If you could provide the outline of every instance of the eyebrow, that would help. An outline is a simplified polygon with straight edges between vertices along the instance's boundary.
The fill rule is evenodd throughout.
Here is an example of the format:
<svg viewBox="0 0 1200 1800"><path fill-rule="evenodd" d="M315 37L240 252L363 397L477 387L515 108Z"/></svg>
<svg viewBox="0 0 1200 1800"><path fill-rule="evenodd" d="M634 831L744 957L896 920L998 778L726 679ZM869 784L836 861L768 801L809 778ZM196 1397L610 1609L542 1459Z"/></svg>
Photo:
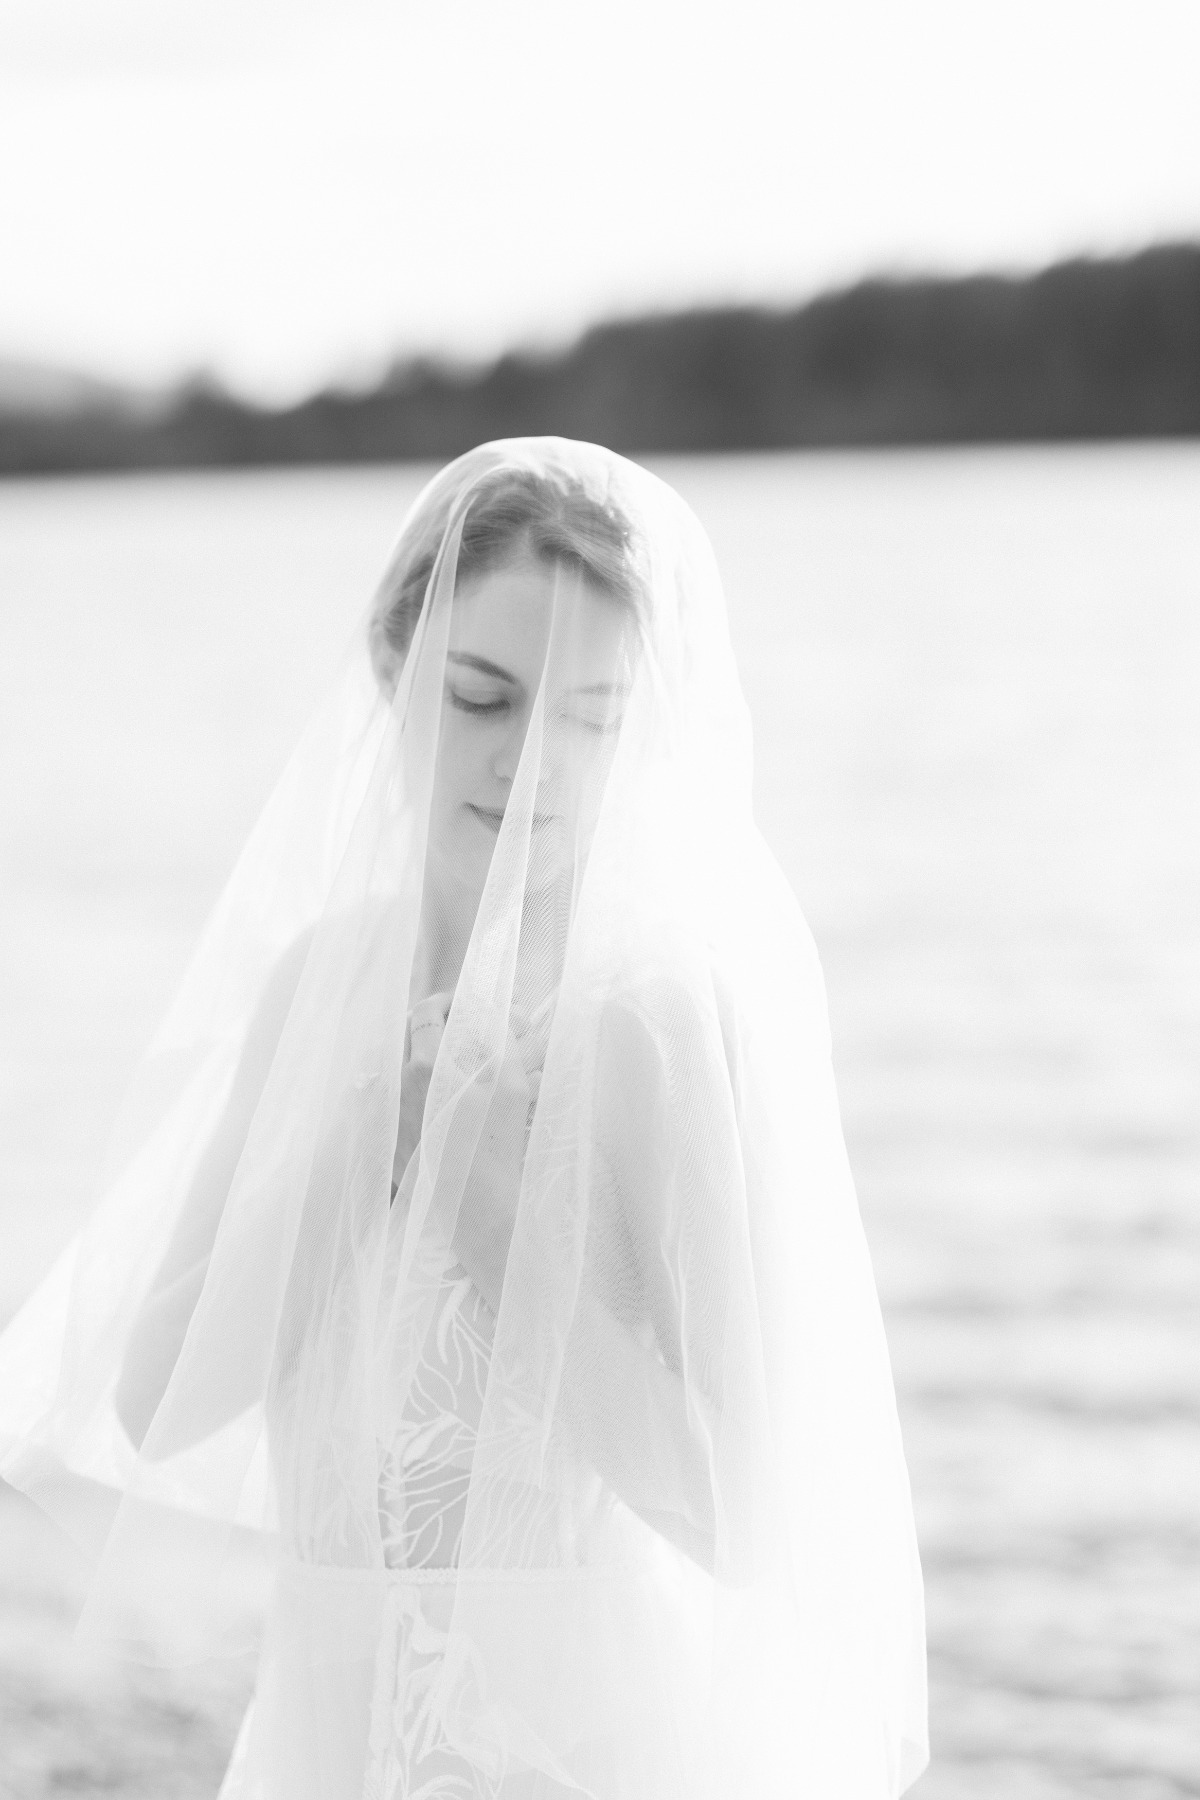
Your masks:
<svg viewBox="0 0 1200 1800"><path fill-rule="evenodd" d="M465 665L482 673L502 680L512 685L519 685L518 678L508 671L487 659L472 653L447 652L447 660ZM575 687L572 692L588 695L611 694L623 694L629 692L628 684L616 682L601 682Z"/></svg>
<svg viewBox="0 0 1200 1800"><path fill-rule="evenodd" d="M485 658L469 653L447 652L447 660L466 665L480 672L503 680L513 685L518 685L517 678L510 672Z"/></svg>

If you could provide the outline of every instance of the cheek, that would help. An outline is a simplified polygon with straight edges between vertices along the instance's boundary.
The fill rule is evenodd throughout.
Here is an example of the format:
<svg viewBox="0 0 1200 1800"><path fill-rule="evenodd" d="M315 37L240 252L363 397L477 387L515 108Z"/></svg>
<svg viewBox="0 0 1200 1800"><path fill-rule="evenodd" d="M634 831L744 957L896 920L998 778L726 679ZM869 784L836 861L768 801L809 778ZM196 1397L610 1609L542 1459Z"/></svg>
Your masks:
<svg viewBox="0 0 1200 1800"><path fill-rule="evenodd" d="M572 741L563 746L563 753L554 759L554 772L550 785L557 790L558 799L563 811L572 815L591 813L604 790L610 756L606 748L590 738L586 742Z"/></svg>
<svg viewBox="0 0 1200 1800"><path fill-rule="evenodd" d="M435 781L435 803L443 813L452 809L471 796L477 781L479 768L484 760L478 740L485 734L463 730L461 724L449 715L439 743Z"/></svg>

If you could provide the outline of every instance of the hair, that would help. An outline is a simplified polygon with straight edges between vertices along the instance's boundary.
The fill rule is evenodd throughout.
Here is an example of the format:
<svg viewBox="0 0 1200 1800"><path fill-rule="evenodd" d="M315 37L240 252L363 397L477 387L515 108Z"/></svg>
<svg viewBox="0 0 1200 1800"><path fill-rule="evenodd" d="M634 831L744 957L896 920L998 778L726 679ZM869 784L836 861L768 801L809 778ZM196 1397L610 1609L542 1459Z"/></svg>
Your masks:
<svg viewBox="0 0 1200 1800"><path fill-rule="evenodd" d="M476 486L465 517L456 568L456 586L501 566L522 550L545 564L571 567L599 591L641 615L646 587L637 569L634 528L628 518L612 504L594 499L574 476L504 468L482 478ZM413 637L452 507L453 494L443 498L431 517L419 518L398 549L380 586L369 624L369 648L377 679L385 689L393 688Z"/></svg>

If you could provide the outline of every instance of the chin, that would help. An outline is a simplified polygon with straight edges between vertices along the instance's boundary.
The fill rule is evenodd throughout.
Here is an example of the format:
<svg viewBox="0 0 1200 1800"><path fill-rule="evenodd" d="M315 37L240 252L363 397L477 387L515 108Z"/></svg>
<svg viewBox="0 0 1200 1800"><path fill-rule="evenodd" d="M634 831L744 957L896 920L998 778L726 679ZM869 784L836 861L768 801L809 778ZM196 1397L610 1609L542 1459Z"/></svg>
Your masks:
<svg viewBox="0 0 1200 1800"><path fill-rule="evenodd" d="M481 891L491 860L493 845L482 850L480 845L464 833L459 840L448 845L429 843L426 860L444 888Z"/></svg>

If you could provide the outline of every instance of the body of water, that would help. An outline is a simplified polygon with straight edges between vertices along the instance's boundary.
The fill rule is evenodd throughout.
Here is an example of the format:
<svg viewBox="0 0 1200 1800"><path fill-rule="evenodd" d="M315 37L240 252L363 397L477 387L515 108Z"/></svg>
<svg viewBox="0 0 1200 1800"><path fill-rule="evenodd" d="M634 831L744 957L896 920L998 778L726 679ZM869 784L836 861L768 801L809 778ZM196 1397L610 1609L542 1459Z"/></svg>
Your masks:
<svg viewBox="0 0 1200 1800"><path fill-rule="evenodd" d="M826 972L843 1119L887 1319L926 1572L934 1762L916 1791L934 1800L1061 1800L1081 1795L1160 1800L1200 1793L1200 445L693 459L660 465L709 528L725 578L735 644L755 723L758 818L806 908ZM421 471L383 469L69 481L0 487L0 972L3 977L0 1319L8 1316L80 1219L118 1099L242 841L334 660L359 620ZM149 1799L211 1800L244 1697L242 1677L141 1674L100 1663L70 1643L79 1574L37 1514L12 1494L0 1500L0 1786L17 1800L73 1789Z"/></svg>

